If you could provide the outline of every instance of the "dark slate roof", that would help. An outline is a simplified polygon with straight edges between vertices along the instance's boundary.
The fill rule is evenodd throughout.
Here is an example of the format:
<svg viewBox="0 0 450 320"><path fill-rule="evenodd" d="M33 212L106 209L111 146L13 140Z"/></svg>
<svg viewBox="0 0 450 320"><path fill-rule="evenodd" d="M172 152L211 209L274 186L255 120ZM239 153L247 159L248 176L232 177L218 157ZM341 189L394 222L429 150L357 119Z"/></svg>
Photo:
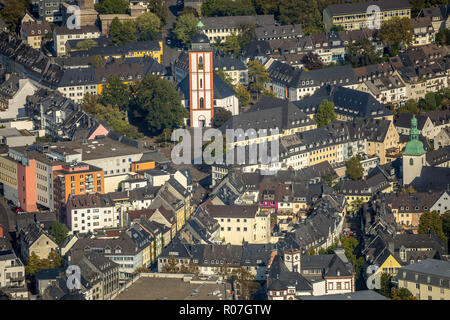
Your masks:
<svg viewBox="0 0 450 320"><path fill-rule="evenodd" d="M413 115L414 114L408 113L401 113L397 119L395 121L395 126L398 127L405 128L409 129L411 126L411 119ZM420 115L416 115L417 122L417 126L418 130L422 130L428 117L426 114L418 114Z"/></svg>
<svg viewBox="0 0 450 320"><path fill-rule="evenodd" d="M156 41L147 41L129 42L125 43L121 46L97 46L92 48L88 50L82 50L70 52L69 54L71 57L90 56L100 55L101 56L112 56L125 55L133 51L159 51L160 49L159 42L155 40ZM96 38L92 40L97 41Z"/></svg>
<svg viewBox="0 0 450 320"><path fill-rule="evenodd" d="M362 291L358 291L350 293L337 294L317 296L303 296L299 298L302 300L389 300L389 299L373 290L360 290Z"/></svg>
<svg viewBox="0 0 450 320"><path fill-rule="evenodd" d="M419 262L402 267L398 272L398 278L409 281L428 285L432 285L449 289L450 287L450 261L445 261L433 259L427 259ZM415 276L418 275L418 279L416 281ZM428 277L430 277L430 281L428 281ZM440 282L442 279L442 285Z"/></svg>
<svg viewBox="0 0 450 320"><path fill-rule="evenodd" d="M25 228L21 230L20 231L20 235L24 242L29 246L30 246L43 235L47 236L50 239L56 243L56 240L49 234L45 231L36 223L31 223Z"/></svg>
<svg viewBox="0 0 450 320"><path fill-rule="evenodd" d="M75 86L79 85L79 86L95 84L97 83L97 81L94 67L87 67L89 68L84 68L68 69L64 70L63 75L59 83L59 87Z"/></svg>
<svg viewBox="0 0 450 320"><path fill-rule="evenodd" d="M447 162L450 161L450 146L445 146L433 151L427 152L426 156L426 160L429 166L436 166Z"/></svg>
<svg viewBox="0 0 450 320"><path fill-rule="evenodd" d="M448 189L450 185L450 168L442 167L423 167L420 177L415 178L411 183L416 191L428 192L429 190L434 191L440 191Z"/></svg>
<svg viewBox="0 0 450 320"><path fill-rule="evenodd" d="M229 54L218 50L214 50L213 55L213 65L215 70L219 69L220 70L228 71L235 70L247 70L248 68L245 63ZM188 52L182 51L178 57L175 62L175 66L187 72L188 72L189 68L189 59Z"/></svg>
<svg viewBox="0 0 450 320"><path fill-rule="evenodd" d="M259 26L274 25L275 23L274 15L257 15L253 16L232 16L210 17L202 17L202 22L205 26L204 29L225 28L235 28L238 24L243 23L251 23Z"/></svg>
<svg viewBox="0 0 450 320"><path fill-rule="evenodd" d="M271 51L271 49L270 45L268 41L262 41L254 40L245 46L242 50L242 57L247 58L253 59L255 57L260 57L260 56L264 57L270 55Z"/></svg>
<svg viewBox="0 0 450 320"><path fill-rule="evenodd" d="M269 97L262 97L248 112L233 116L221 127L221 130L242 128L245 131L252 128L256 130L263 129L271 130L272 129L277 128L281 131L286 129L295 128L303 126L309 126L315 123L308 117L297 107L292 103L286 100Z"/></svg>
<svg viewBox="0 0 450 320"><path fill-rule="evenodd" d="M258 27L255 30L255 35L258 40L263 39L277 38L292 37L301 37L304 35L301 24L293 24L291 25L283 25L279 26L275 25L270 25Z"/></svg>
<svg viewBox="0 0 450 320"><path fill-rule="evenodd" d="M286 290L288 286L294 286L297 292L302 291L312 292L312 285L300 274L296 272L292 272L288 270L279 254L277 254L274 258L268 272L268 283L267 290L271 290L278 291Z"/></svg>
<svg viewBox="0 0 450 320"><path fill-rule="evenodd" d="M223 99L235 95L234 90L223 80L219 76L214 73L213 79L214 93L214 99ZM181 94L182 98L189 99L190 95L189 88L189 76L187 76L175 87Z"/></svg>
<svg viewBox="0 0 450 320"><path fill-rule="evenodd" d="M346 85L357 84L358 81L353 69L350 65L338 66L321 69L306 71L303 69L297 69L285 63L274 61L267 70L272 81L277 82L292 88L296 88L331 85Z"/></svg>
<svg viewBox="0 0 450 320"><path fill-rule="evenodd" d="M210 215L215 218L254 218L258 210L258 206L254 206L230 205L207 205L205 209L208 213Z"/></svg>
<svg viewBox="0 0 450 320"><path fill-rule="evenodd" d="M325 10L329 11L332 15L332 16L349 14L360 13L366 13L367 9L370 5L376 5L380 7L381 11L393 10L408 9L412 8L408 0L398 0L394 1L388 0L378 0L376 1L372 1L353 3L337 4L328 6Z"/></svg>
<svg viewBox="0 0 450 320"><path fill-rule="evenodd" d="M200 33L200 32L194 35L191 41L191 43L210 43L209 39L204 33Z"/></svg>
<svg viewBox="0 0 450 320"><path fill-rule="evenodd" d="M63 268L57 268L55 269L45 269L38 272L35 275L36 280L47 280L56 279L60 274L65 272L65 269Z"/></svg>

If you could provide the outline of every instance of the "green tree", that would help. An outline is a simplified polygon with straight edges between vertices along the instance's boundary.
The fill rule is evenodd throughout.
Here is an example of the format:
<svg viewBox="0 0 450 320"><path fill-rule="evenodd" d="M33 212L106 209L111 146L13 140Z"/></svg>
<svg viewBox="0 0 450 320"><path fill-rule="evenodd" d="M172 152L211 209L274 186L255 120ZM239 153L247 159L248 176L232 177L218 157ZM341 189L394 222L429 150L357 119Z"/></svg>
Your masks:
<svg viewBox="0 0 450 320"><path fill-rule="evenodd" d="M187 14L192 14L196 17L198 18L199 17L199 13L198 12L195 8L191 7L185 7L179 14L179 16Z"/></svg>
<svg viewBox="0 0 450 320"><path fill-rule="evenodd" d="M241 50L241 49L238 37L236 33L235 32L231 32L231 33L225 40L224 44L222 45L223 51L230 53L235 56L237 56Z"/></svg>
<svg viewBox="0 0 450 320"><path fill-rule="evenodd" d="M356 274L356 278L360 277L362 267L364 266L364 261L363 257L357 257L356 252L355 253L357 246L358 248L358 241L357 239L353 237L345 238L341 237L340 240L346 256L352 264L354 268Z"/></svg>
<svg viewBox="0 0 450 320"><path fill-rule="evenodd" d="M53 269L62 267L63 262L58 252L52 249L47 259L39 259L34 250L28 258L25 268L25 273L30 276L32 276L38 272L45 269Z"/></svg>
<svg viewBox="0 0 450 320"><path fill-rule="evenodd" d="M251 60L248 64L248 68L249 78L251 82L250 85L250 90L257 93L257 94L262 93L265 87L265 84L271 81L269 74L266 69L259 61L260 60Z"/></svg>
<svg viewBox="0 0 450 320"><path fill-rule="evenodd" d="M216 107L218 108L214 108L214 114L213 125L215 128L219 128L227 121L232 117L232 113L228 110L225 109L221 107Z"/></svg>
<svg viewBox="0 0 450 320"><path fill-rule="evenodd" d="M177 39L181 41L186 48L190 43L193 37L197 32L197 27L198 19L192 14L186 14L179 17L175 25L173 32Z"/></svg>
<svg viewBox="0 0 450 320"><path fill-rule="evenodd" d="M334 110L334 103L330 101L326 100L323 100L319 106L317 110L317 113L315 114L314 119L316 122L318 127L326 126L327 125L337 118L336 114Z"/></svg>
<svg viewBox="0 0 450 320"><path fill-rule="evenodd" d="M376 50L375 46L367 39L361 39L352 44L348 48L348 54L345 59L354 67L358 67L370 65L379 63L382 60Z"/></svg>
<svg viewBox="0 0 450 320"><path fill-rule="evenodd" d="M420 216L418 229L418 233L421 234L428 234L428 233L430 229L434 231L439 237L445 241L447 241L447 238L444 233L443 228L443 224L442 219L440 215L437 211L427 211Z"/></svg>
<svg viewBox="0 0 450 320"><path fill-rule="evenodd" d="M252 0L204 0L201 7L201 12L203 16L231 16L254 15L255 13L255 9L253 5Z"/></svg>
<svg viewBox="0 0 450 320"><path fill-rule="evenodd" d="M153 13L149 12L145 12L139 16L136 20L137 29L139 30L140 34L140 40L156 40L158 33L161 29L161 21L157 15Z"/></svg>
<svg viewBox="0 0 450 320"><path fill-rule="evenodd" d="M400 288L398 289L393 289L392 292L392 300L416 300L416 296L415 298L412 293L406 288Z"/></svg>
<svg viewBox="0 0 450 320"><path fill-rule="evenodd" d="M444 29L440 29L435 38L435 42L441 45L450 45L450 30L446 28L442 28Z"/></svg>
<svg viewBox="0 0 450 320"><path fill-rule="evenodd" d="M167 24L168 14L168 7L165 2L165 0L147 0L148 7L150 11L156 14L159 18L163 26Z"/></svg>
<svg viewBox="0 0 450 320"><path fill-rule="evenodd" d="M233 80L229 75L222 70L220 69L216 70L214 72L233 89L234 89Z"/></svg>
<svg viewBox="0 0 450 320"><path fill-rule="evenodd" d="M112 21L109 31L111 38L112 43L120 46L127 42L136 42L137 40L136 35L137 29L134 21L127 20L122 23L116 16Z"/></svg>
<svg viewBox="0 0 450 320"><path fill-rule="evenodd" d="M114 107L110 105L105 106L101 104L97 104L95 107L95 117L101 122L106 122L113 130L119 134L124 135L130 138L137 139L142 137L142 134L133 126L128 122L126 112L124 111L119 111L118 107Z"/></svg>
<svg viewBox="0 0 450 320"><path fill-rule="evenodd" d="M380 286L379 293L384 296L388 298L391 298L391 287L392 289L391 282L391 275L387 273L382 273L380 281Z"/></svg>
<svg viewBox="0 0 450 320"><path fill-rule="evenodd" d="M85 111L87 113L94 115L95 115L96 111L96 107L98 103L98 95L87 93L84 97L82 103L81 102L82 110Z"/></svg>
<svg viewBox="0 0 450 320"><path fill-rule="evenodd" d="M414 35L411 20L408 18L393 17L393 18L383 22L379 31L379 35L380 39L385 45L390 46L393 50L393 55L397 54L401 44L407 47L412 43Z"/></svg>
<svg viewBox="0 0 450 320"><path fill-rule="evenodd" d="M95 68L102 67L105 65L105 61L103 57L99 55L95 55L94 57L93 55L92 62L92 66L97 67Z"/></svg>
<svg viewBox="0 0 450 320"><path fill-rule="evenodd" d="M126 14L128 11L129 7L129 3L125 0L103 0L101 1L95 5L95 10L100 14Z"/></svg>
<svg viewBox="0 0 450 320"><path fill-rule="evenodd" d="M237 84L235 87L235 92L237 97L239 101L240 106L248 107L252 101L252 98L250 93L246 87L240 84Z"/></svg>
<svg viewBox="0 0 450 320"><path fill-rule="evenodd" d="M148 75L143 80L136 84L131 102L131 108L133 112L133 118L144 130L155 136L161 133L165 128L169 128L173 129L184 124L184 118L188 117L187 109L181 104L179 96L172 83L167 80L154 75Z"/></svg>
<svg viewBox="0 0 450 320"><path fill-rule="evenodd" d="M450 211L446 211L442 216L442 223L444 235L446 236L448 242L450 242Z"/></svg>
<svg viewBox="0 0 450 320"><path fill-rule="evenodd" d="M33 251L29 257L28 258L27 263L25 267L25 272L26 274L31 276L40 271L41 269L40 260L34 251Z"/></svg>
<svg viewBox="0 0 450 320"><path fill-rule="evenodd" d="M255 31L256 27L254 24L250 23L244 23L246 22L237 24L237 29L241 31L239 32L238 37L238 42L240 47L240 51L245 47L252 41L254 40L255 36Z"/></svg>
<svg viewBox="0 0 450 320"><path fill-rule="evenodd" d="M108 79L108 82L103 87L102 93L99 99L99 103L105 105L110 105L118 107L122 111L127 111L129 107L130 89L129 85L125 84L120 80L118 76L114 75Z"/></svg>
<svg viewBox="0 0 450 320"><path fill-rule="evenodd" d="M63 241L67 238L69 230L66 225L61 223L57 221L54 221L52 225L50 230L50 234L54 237L58 245L61 245Z"/></svg>
<svg viewBox="0 0 450 320"><path fill-rule="evenodd" d="M85 50L89 50L92 48L97 46L98 44L97 42L92 39L85 39L85 40L78 42L76 46L78 48L76 49Z"/></svg>
<svg viewBox="0 0 450 320"><path fill-rule="evenodd" d="M360 157L358 156L354 156L350 159L349 159L346 165L347 171L347 176L351 179L355 181L360 180L363 176L364 169L363 168L360 161Z"/></svg>
<svg viewBox="0 0 450 320"><path fill-rule="evenodd" d="M6 0L3 7L0 12L0 16L5 22L10 31L15 32L20 24L20 22L26 10L27 6L27 0Z"/></svg>
<svg viewBox="0 0 450 320"><path fill-rule="evenodd" d="M315 255L316 253L316 251L314 247L311 247L307 254L310 255Z"/></svg>

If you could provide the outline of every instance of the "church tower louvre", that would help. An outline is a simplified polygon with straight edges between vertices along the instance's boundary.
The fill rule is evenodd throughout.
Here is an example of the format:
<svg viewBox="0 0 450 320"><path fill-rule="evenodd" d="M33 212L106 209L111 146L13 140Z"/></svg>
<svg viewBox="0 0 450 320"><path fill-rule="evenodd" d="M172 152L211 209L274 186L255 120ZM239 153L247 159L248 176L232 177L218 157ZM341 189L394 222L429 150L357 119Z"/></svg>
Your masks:
<svg viewBox="0 0 450 320"><path fill-rule="evenodd" d="M200 20L197 25L198 31L192 39L189 54L189 93L190 127L212 127L212 122L214 114L213 65L213 53L210 44L209 38L204 34L202 30L204 26Z"/></svg>
<svg viewBox="0 0 450 320"><path fill-rule="evenodd" d="M423 144L419 139L419 132L417 128L417 120L414 114L411 120L410 141L406 145L405 149L403 153L402 165L403 169L403 185L407 185L411 183L415 178L421 176L422 169L425 164L425 157L426 153L424 149Z"/></svg>

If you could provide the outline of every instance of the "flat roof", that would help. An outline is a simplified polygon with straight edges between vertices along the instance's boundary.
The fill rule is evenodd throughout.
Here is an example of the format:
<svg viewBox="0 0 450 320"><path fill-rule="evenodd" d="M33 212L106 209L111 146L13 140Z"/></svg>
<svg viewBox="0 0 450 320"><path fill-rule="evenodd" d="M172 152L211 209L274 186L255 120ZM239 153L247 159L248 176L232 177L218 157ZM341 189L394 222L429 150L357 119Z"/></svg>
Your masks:
<svg viewBox="0 0 450 320"><path fill-rule="evenodd" d="M115 300L219 300L221 298L225 301L224 284L200 283L193 283L185 282L180 278L168 278L142 277L127 289L116 297ZM217 288L222 295L221 297L212 294ZM199 293L191 295L195 289L197 289Z"/></svg>

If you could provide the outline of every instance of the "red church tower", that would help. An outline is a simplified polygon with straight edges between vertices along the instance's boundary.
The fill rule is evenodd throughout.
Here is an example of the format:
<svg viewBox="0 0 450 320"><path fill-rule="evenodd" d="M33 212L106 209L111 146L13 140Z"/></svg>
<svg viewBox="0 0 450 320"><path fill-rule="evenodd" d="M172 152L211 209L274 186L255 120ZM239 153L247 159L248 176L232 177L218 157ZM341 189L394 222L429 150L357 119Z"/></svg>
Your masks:
<svg viewBox="0 0 450 320"><path fill-rule="evenodd" d="M201 30L204 26L200 20L198 24L199 31L193 38L191 42L191 47L189 51L189 85L190 95L189 99L190 119L190 127L212 127L212 120L214 115L213 64L213 55L209 39Z"/></svg>

